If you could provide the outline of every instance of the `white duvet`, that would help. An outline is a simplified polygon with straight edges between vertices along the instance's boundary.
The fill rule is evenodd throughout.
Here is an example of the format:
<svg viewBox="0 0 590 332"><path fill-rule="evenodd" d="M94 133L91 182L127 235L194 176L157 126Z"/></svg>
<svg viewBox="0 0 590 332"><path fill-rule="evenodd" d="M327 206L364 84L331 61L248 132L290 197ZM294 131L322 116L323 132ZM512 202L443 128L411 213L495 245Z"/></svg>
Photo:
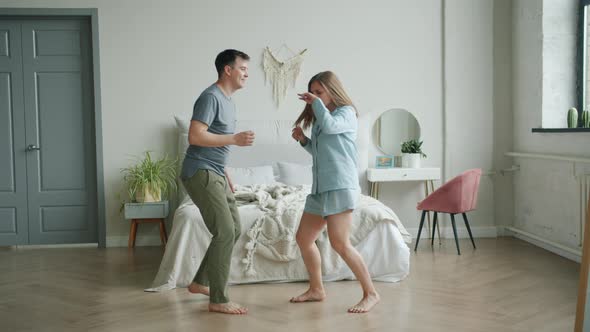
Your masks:
<svg viewBox="0 0 590 332"><path fill-rule="evenodd" d="M267 185L236 186L236 197L241 220L242 234L235 245L232 257L229 282L234 283L295 281L306 280L308 276L295 240L295 235L303 210L305 199L310 190L310 186L289 186L282 184ZM409 249L406 243L411 243L411 237L392 210L373 198L361 195L358 206L353 213L353 223L351 229L351 241L363 257L374 280L394 282L405 278L409 272ZM197 208L187 196L175 212L173 225L167 245L159 270L151 286L147 291L159 291L188 286L194 276L210 242L211 235L205 225ZM327 281L354 278L353 274L340 257L334 252L324 231L316 242L321 252L323 278Z"/></svg>

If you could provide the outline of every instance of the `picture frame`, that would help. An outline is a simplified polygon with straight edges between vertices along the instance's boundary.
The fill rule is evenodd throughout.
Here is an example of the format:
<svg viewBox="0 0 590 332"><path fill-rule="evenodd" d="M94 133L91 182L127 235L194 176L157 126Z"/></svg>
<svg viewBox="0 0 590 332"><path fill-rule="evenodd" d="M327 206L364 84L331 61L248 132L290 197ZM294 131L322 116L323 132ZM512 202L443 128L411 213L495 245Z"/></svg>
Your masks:
<svg viewBox="0 0 590 332"><path fill-rule="evenodd" d="M376 156L376 160L375 164L376 168L392 168L393 166L393 156L387 155Z"/></svg>

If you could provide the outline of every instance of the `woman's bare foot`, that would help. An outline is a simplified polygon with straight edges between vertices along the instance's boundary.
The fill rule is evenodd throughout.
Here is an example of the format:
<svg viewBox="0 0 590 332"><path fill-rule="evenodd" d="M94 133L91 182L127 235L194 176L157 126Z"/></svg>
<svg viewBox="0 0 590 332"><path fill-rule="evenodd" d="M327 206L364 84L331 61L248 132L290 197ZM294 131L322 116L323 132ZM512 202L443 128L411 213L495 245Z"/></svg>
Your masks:
<svg viewBox="0 0 590 332"><path fill-rule="evenodd" d="M364 296L360 302L354 306L348 309L349 314L350 313L365 313L369 311L380 301L380 297L378 293L371 293L369 294Z"/></svg>
<svg viewBox="0 0 590 332"><path fill-rule="evenodd" d="M189 292L195 294L203 294L208 296L210 295L208 287L193 282L189 285L188 290Z"/></svg>
<svg viewBox="0 0 590 332"><path fill-rule="evenodd" d="M298 296L294 297L290 299L290 302L294 303L309 302L315 302L324 300L326 296L325 291L322 289L308 289L306 292Z"/></svg>
<svg viewBox="0 0 590 332"><path fill-rule="evenodd" d="M233 302L229 302L227 303L210 303L208 308L210 312L217 312L227 314L246 314L248 311L248 309L239 304Z"/></svg>

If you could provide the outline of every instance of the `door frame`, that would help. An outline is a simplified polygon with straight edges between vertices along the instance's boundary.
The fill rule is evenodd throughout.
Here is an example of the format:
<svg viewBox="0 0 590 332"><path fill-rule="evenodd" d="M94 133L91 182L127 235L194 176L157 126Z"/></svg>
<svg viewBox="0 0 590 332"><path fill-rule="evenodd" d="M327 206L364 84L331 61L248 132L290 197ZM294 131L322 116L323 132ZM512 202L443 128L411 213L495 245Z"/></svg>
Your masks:
<svg viewBox="0 0 590 332"><path fill-rule="evenodd" d="M35 19L63 17L68 18L76 17L89 19L91 32L92 60L91 72L93 76L93 109L94 117L96 161L97 221L98 248L106 248L105 196L104 185L103 148L102 131L102 121L100 79L99 40L98 15L98 8L32 8L0 8L0 18L12 17L10 18L28 17Z"/></svg>

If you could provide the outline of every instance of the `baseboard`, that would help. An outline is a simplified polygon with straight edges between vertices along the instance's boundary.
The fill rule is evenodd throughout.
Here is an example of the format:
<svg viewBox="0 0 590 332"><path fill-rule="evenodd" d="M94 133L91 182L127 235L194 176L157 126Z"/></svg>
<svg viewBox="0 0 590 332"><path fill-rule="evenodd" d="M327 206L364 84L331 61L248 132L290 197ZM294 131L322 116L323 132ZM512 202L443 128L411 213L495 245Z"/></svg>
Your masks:
<svg viewBox="0 0 590 332"><path fill-rule="evenodd" d="M494 226L482 226L478 227L470 227L474 238L496 238L498 235L498 227ZM440 227L440 234L441 238L449 238L453 239L454 237L453 231L452 227L445 227ZM469 238L469 234L466 228L457 226L457 234L458 238ZM422 230L421 239L427 238L431 238L431 233L427 235L428 231L428 227L425 225ZM412 235L412 238L416 238L418 233L418 228L407 228L408 232Z"/></svg>
<svg viewBox="0 0 590 332"><path fill-rule="evenodd" d="M80 243L78 244L60 244L38 245L24 245L6 246L0 247L0 250L16 250L39 249L64 248L97 248L99 244L95 243ZM143 246L161 246L161 240L159 236L142 236L137 236L135 245L136 247ZM128 247L128 236L108 236L106 240L106 247Z"/></svg>
<svg viewBox="0 0 590 332"><path fill-rule="evenodd" d="M142 235L142 236L136 236L135 247L144 246L157 246L161 245L161 240L159 236L154 236ZM129 238L128 236L107 236L106 243L106 247L127 247Z"/></svg>
<svg viewBox="0 0 590 332"><path fill-rule="evenodd" d="M505 226L505 232L509 235L515 237L556 254L563 257L577 262L581 262L581 250L568 247L543 238L528 232L519 229L511 226Z"/></svg>
<svg viewBox="0 0 590 332"><path fill-rule="evenodd" d="M497 236L499 237L510 236L505 229L506 226L497 226Z"/></svg>
<svg viewBox="0 0 590 332"><path fill-rule="evenodd" d="M99 243L75 243L73 244L55 244L33 245L18 245L2 247L3 249L10 250L20 250L37 249L41 249L64 248L97 248Z"/></svg>

